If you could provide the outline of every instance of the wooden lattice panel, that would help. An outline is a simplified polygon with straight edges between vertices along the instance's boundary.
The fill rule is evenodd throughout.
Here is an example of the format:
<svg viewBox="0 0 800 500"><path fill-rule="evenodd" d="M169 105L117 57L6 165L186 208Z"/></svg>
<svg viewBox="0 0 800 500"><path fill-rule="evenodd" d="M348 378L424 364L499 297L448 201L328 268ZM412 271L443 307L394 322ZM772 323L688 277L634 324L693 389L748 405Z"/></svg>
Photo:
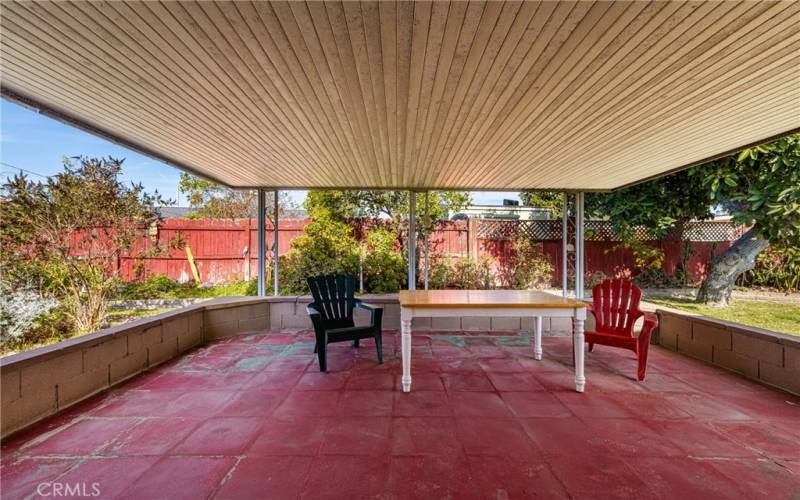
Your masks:
<svg viewBox="0 0 800 500"><path fill-rule="evenodd" d="M491 240L513 240L520 237L536 241L561 240L562 236L562 220L504 220L478 219L477 228L478 239ZM684 240L703 242L732 241L738 239L743 233L743 227L731 221L698 221L688 223L684 226L682 231L674 231L660 239L680 241ZM597 220L590 220L585 223L585 238L589 241L617 241L610 222ZM658 239L649 229L641 226L634 229L636 238L643 241Z"/></svg>

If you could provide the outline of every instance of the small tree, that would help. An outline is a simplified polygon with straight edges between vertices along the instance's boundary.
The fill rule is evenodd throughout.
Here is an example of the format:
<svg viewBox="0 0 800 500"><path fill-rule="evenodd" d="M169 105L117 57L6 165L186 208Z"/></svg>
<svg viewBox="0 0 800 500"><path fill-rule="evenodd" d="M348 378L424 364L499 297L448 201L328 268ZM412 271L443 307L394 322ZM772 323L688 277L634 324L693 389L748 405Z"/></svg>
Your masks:
<svg viewBox="0 0 800 500"><path fill-rule="evenodd" d="M2 207L3 219L0 225L1 258L4 274L3 279L13 285L34 282L40 293L57 298L79 334L101 328L105 319L108 305L119 276L119 257L143 249L136 247L149 226L159 220L158 207L166 203L157 192L148 195L141 184L126 185L119 181L123 160L114 159L77 157L64 160L64 171L41 182L32 182L22 175L9 179L2 187Z"/></svg>
<svg viewBox="0 0 800 500"><path fill-rule="evenodd" d="M523 204L523 205L532 207L549 209L554 217L557 218L561 217L563 213L563 193L551 191L527 191L525 192L520 192L519 197Z"/></svg>
<svg viewBox="0 0 800 500"><path fill-rule="evenodd" d="M709 191L713 200L726 207L734 219L750 229L727 250L712 260L710 270L698 294L698 301L721 305L728 303L737 278L754 267L757 255L770 244L800 247L800 135L795 134L773 142L744 150L736 157L727 157L707 165L704 170L703 184Z"/></svg>
<svg viewBox="0 0 800 500"><path fill-rule="evenodd" d="M192 217L205 218L225 218L232 219L257 217L257 191L250 189L232 189L187 173L181 173L178 190L186 197L191 208L196 209ZM266 194L267 220L273 223L274 192L268 190ZM279 192L279 212L291 208L292 203L287 192Z"/></svg>

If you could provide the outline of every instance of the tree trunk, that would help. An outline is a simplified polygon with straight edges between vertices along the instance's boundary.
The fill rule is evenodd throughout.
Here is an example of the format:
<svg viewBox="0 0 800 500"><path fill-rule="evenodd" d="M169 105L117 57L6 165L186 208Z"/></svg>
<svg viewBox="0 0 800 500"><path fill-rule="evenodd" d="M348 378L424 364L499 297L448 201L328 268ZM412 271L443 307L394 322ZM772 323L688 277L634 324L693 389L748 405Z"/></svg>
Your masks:
<svg viewBox="0 0 800 500"><path fill-rule="evenodd" d="M768 241L760 238L753 227L743 235L728 249L718 256L713 258L706 278L698 291L697 302L720 306L728 306L737 277L755 266L755 257L768 246Z"/></svg>

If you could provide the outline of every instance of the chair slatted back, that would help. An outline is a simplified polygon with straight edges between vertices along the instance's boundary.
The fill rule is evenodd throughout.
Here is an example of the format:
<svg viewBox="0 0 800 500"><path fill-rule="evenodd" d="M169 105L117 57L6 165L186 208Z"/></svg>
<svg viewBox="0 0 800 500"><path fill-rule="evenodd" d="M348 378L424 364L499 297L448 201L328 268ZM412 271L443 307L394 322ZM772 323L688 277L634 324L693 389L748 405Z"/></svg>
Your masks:
<svg viewBox="0 0 800 500"><path fill-rule="evenodd" d="M345 328L354 326L353 313L355 302L354 292L355 288L355 278L351 276L329 274L307 278L307 283L312 294L317 309L323 317L326 328Z"/></svg>
<svg viewBox="0 0 800 500"><path fill-rule="evenodd" d="M608 279L593 287L593 304L596 320L596 331L609 334L614 334L622 336L633 337L633 328L636 320L644 314L639 308L641 296L641 289L633 284L630 280L616 279Z"/></svg>

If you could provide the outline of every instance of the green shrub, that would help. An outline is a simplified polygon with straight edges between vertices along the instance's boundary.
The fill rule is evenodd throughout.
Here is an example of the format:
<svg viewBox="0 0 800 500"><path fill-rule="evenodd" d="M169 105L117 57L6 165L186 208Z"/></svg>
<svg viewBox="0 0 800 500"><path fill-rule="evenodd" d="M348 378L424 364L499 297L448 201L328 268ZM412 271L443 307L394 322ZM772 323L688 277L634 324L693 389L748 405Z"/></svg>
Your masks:
<svg viewBox="0 0 800 500"><path fill-rule="evenodd" d="M178 290L187 287L163 274L158 275L150 276L143 280L126 283L122 286L119 292L119 298L128 300L151 299L167 298L172 296Z"/></svg>
<svg viewBox="0 0 800 500"><path fill-rule="evenodd" d="M279 264L280 290L282 294L305 294L309 293L305 279L309 276L331 273L357 275L359 266L360 252L359 244L352 235L352 228L347 224L333 220L324 214L315 214L316 218L304 227L304 235L292 240L290 253L280 257Z"/></svg>
<svg viewBox="0 0 800 500"><path fill-rule="evenodd" d="M767 287L789 292L800 290L800 248L788 245L771 245L756 257L755 268L741 275L737 283L741 286L752 287Z"/></svg>
<svg viewBox="0 0 800 500"><path fill-rule="evenodd" d="M496 274L493 268L495 263L494 259L488 256L481 256L477 261L469 257L461 257L457 259L453 266L450 276L449 286L453 288L462 289L493 289L496 285Z"/></svg>
<svg viewBox="0 0 800 500"><path fill-rule="evenodd" d="M369 293L391 293L396 292L405 287L407 282L407 265L405 259L396 249L396 239L394 234L384 229L375 229L368 234L366 240L366 250L363 261L363 265L365 288Z"/></svg>
<svg viewBox="0 0 800 500"><path fill-rule="evenodd" d="M447 289L450 283L452 272L451 258L448 256L437 254L432 254L430 259L429 276L429 289Z"/></svg>
<svg viewBox="0 0 800 500"><path fill-rule="evenodd" d="M57 307L37 317L26 329L16 336L3 338L0 344L0 354L5 354L29 350L41 345L46 345L70 338L76 334L74 324L63 308Z"/></svg>
<svg viewBox="0 0 800 500"><path fill-rule="evenodd" d="M551 285L554 269L552 262L549 256L543 253L542 244L536 244L525 238L521 238L516 241L514 254L508 267L508 285L515 289L534 289L545 288Z"/></svg>

